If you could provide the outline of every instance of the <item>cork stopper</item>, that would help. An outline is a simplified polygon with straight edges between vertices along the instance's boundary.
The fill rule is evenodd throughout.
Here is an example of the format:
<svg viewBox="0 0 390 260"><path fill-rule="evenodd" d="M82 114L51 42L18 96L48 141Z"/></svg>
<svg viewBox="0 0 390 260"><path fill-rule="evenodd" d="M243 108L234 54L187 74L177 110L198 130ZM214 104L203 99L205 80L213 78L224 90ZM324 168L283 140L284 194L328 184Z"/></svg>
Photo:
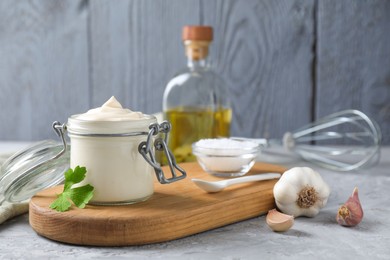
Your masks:
<svg viewBox="0 0 390 260"><path fill-rule="evenodd" d="M210 43L213 39L213 31L212 27L208 26L186 26L183 28L182 37L185 45L187 58L188 57L195 60L205 59L208 55L208 47Z"/></svg>
<svg viewBox="0 0 390 260"><path fill-rule="evenodd" d="M182 37L183 41L191 40L192 41L207 41L209 42L213 40L213 28L209 26L184 26L182 34Z"/></svg>

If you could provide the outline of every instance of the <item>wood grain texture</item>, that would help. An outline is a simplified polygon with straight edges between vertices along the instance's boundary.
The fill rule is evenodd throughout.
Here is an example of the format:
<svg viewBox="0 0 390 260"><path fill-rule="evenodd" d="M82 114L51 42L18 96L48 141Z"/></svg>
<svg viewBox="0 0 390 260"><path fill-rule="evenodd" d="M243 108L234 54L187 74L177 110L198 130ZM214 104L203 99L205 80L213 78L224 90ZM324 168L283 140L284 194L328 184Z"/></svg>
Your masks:
<svg viewBox="0 0 390 260"><path fill-rule="evenodd" d="M232 135L250 137L280 138L284 132L294 130L314 119L347 108L359 109L373 117L381 126L385 144L390 144L390 13L390 1L328 1L280 0L276 1L250 0L241 1L227 0L206 1L202 0L143 1L65 0L19 1L5 0L0 3L0 140L24 140L28 141L55 138L50 126L53 120L67 121L68 116L100 105L113 94L127 107L147 113L161 112L162 96L166 84L185 63L184 51L181 41L181 28L187 24L209 24L214 27L215 35L211 50L211 60L214 67L226 80L232 97L234 112Z"/></svg>
<svg viewBox="0 0 390 260"><path fill-rule="evenodd" d="M311 69L313 58L312 47L314 40L313 30L314 26L313 19L314 5L313 1L231 1L202 1L202 19L204 24L211 24L215 30L215 37L211 52L211 57L217 70L227 81L230 91L233 104L233 117L232 134L238 136L277 138L281 138L286 131L291 131L309 122L311 115L312 82Z"/></svg>
<svg viewBox="0 0 390 260"><path fill-rule="evenodd" d="M316 118L341 110L352 108L360 110L377 121L382 129L383 137L383 143L390 144L390 1L341 1L318 1L318 16L317 73Z"/></svg>
<svg viewBox="0 0 390 260"><path fill-rule="evenodd" d="M72 244L106 246L117 246L146 244L167 241L187 236L264 214L269 210L275 207L273 193L273 187L277 180L272 180L242 184L232 186L221 192L210 194L198 188L191 182L191 178L199 178L211 180L218 180L203 171L197 163L188 163L180 165L186 170L188 175L186 179L167 185L162 185L155 181L155 194L147 201L131 205L115 206L95 206L89 205L84 209L73 208L66 212L57 212L48 207L61 191L62 185L40 192L31 199L29 216L30 224L37 233L51 239ZM263 172L278 172L282 173L287 169L276 165L256 163L249 174L257 174Z"/></svg>
<svg viewBox="0 0 390 260"><path fill-rule="evenodd" d="M38 140L44 138L57 138L50 127L54 120L66 120L68 115L89 107L88 98L89 87L88 76L87 39L87 13L81 1L53 1L49 0L41 1L18 1L6 0L0 2L0 102L1 106L0 115L0 140Z"/></svg>
<svg viewBox="0 0 390 260"><path fill-rule="evenodd" d="M145 113L154 113L162 110L162 95L168 81L177 71L186 64L181 38L181 29L185 24L199 24L199 4L196 0L186 1L177 0L171 1L165 1L161 0L155 1L148 0L144 1L120 1L110 2L104 1L90 1L90 11L91 19L90 30L92 59L91 63L92 75L92 105L99 106L112 95L116 95L121 102L126 106Z"/></svg>

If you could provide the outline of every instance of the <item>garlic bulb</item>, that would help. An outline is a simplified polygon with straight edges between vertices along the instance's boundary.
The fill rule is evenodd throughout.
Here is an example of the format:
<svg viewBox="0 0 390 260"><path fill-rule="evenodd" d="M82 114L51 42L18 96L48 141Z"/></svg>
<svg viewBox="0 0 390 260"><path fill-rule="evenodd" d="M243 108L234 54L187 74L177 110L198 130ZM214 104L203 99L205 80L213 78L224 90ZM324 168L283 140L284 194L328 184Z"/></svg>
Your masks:
<svg viewBox="0 0 390 260"><path fill-rule="evenodd" d="M319 173L307 167L295 167L285 172L275 185L273 191L277 207L285 214L293 215L295 217L302 216L313 217L318 214L320 209L326 205L330 192L330 188L323 180Z"/></svg>

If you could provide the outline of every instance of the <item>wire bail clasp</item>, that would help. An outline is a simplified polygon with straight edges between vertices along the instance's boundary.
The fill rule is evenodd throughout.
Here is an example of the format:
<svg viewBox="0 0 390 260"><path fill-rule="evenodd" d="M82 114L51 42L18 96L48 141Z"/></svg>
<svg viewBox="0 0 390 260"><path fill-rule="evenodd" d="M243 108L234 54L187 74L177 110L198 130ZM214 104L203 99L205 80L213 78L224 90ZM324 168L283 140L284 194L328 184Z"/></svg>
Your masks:
<svg viewBox="0 0 390 260"><path fill-rule="evenodd" d="M64 134L66 131L66 124L61 124L60 122L56 121L52 123L52 127L54 131L55 131L58 137L60 137L63 145L63 148L57 155L50 159L50 161L58 158L64 154L67 148L67 145L66 140Z"/></svg>
<svg viewBox="0 0 390 260"><path fill-rule="evenodd" d="M162 184L166 184L174 182L185 178L186 174L185 170L178 166L175 158L173 154L169 149L167 145L168 140L168 136L171 128L171 124L167 121L163 121L160 125L158 123L154 123L149 126L149 132L146 141L140 143L138 150L139 152L150 165L154 168L158 181ZM167 158L172 177L166 178L160 164L157 162L152 148L153 136L155 136L159 133L164 134L164 137L159 137L155 140L154 145L155 149L159 151L163 151ZM179 175L175 174L177 169L181 174Z"/></svg>

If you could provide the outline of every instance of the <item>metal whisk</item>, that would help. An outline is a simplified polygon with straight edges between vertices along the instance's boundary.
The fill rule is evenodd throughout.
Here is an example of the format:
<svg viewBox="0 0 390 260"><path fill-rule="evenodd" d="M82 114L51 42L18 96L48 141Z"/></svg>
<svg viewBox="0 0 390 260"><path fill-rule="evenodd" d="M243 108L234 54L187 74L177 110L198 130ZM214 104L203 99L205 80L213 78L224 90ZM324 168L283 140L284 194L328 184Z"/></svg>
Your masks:
<svg viewBox="0 0 390 260"><path fill-rule="evenodd" d="M360 111L356 110L346 110L332 114L321 119L291 133L286 133L283 139L284 146L300 155L303 159L333 170L344 171L353 170L373 162L379 158L380 145L381 141L381 133L377 124L366 115Z"/></svg>
<svg viewBox="0 0 390 260"><path fill-rule="evenodd" d="M273 152L274 145L283 145L286 150L293 152L299 155L304 159L329 169L340 171L350 171L370 164L378 160L380 155L381 132L377 124L361 111L355 110L346 110L332 114L292 132L285 133L283 140L276 140L256 139L263 147L262 153Z"/></svg>

